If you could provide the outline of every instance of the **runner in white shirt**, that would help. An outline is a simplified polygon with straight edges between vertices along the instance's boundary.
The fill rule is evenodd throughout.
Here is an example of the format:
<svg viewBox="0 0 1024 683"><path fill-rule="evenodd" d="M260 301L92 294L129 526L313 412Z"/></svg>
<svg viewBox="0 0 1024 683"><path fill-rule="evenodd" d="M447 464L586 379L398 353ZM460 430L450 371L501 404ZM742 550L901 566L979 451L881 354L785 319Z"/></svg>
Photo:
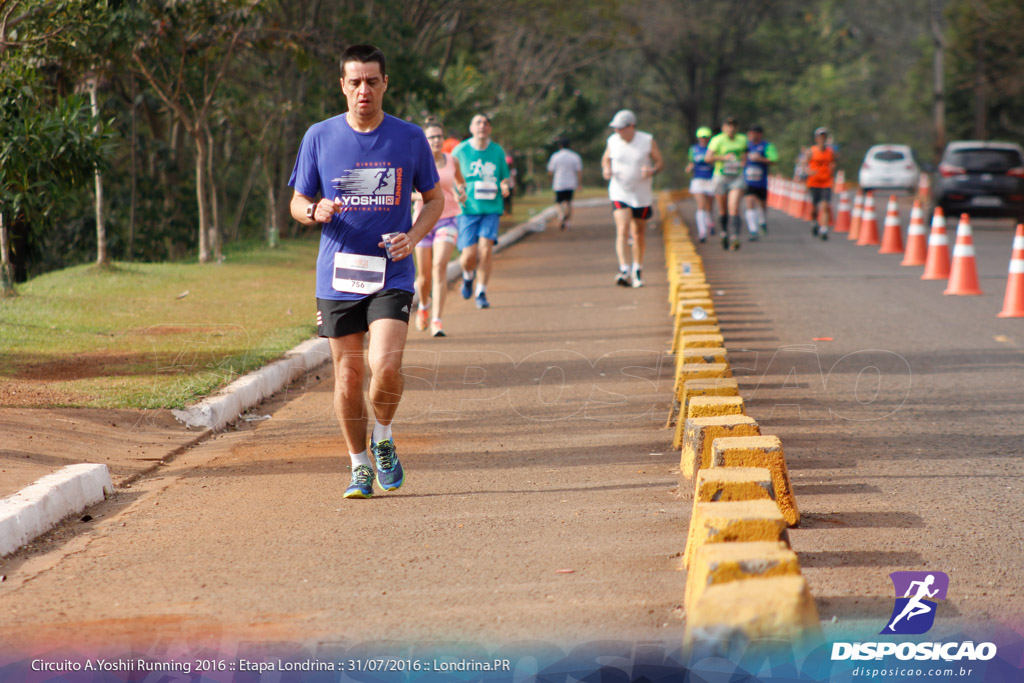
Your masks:
<svg viewBox="0 0 1024 683"><path fill-rule="evenodd" d="M616 227L616 249L619 262L616 284L622 286L643 287L641 273L645 247L645 233L646 221L651 215L653 202L652 177L664 167L660 151L651 134L636 130L636 117L631 110L619 110L608 125L616 131L609 138L601 161L603 175L609 182L609 196L613 204L613 215ZM632 255L632 269L629 264L628 255ZM630 236L633 240L631 249L629 243Z"/></svg>
<svg viewBox="0 0 1024 683"><path fill-rule="evenodd" d="M570 149L568 139L563 138L559 140L560 149L551 156L547 165L548 174L552 177L552 188L555 193L555 201L558 209L561 230L567 229L572 212L572 202L575 190L582 185L582 159L578 154Z"/></svg>

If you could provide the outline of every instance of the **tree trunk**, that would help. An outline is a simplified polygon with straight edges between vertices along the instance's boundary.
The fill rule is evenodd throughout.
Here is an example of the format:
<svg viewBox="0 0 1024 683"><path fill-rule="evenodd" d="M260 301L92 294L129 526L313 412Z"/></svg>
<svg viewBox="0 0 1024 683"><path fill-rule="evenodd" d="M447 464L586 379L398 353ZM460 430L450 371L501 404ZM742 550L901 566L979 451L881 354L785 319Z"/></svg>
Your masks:
<svg viewBox="0 0 1024 683"><path fill-rule="evenodd" d="M944 59L945 41L942 26L942 0L930 0L930 21L934 46L933 67L933 105L934 145L934 159L937 163L941 159L945 146L946 133L945 114L944 71Z"/></svg>
<svg viewBox="0 0 1024 683"><path fill-rule="evenodd" d="M199 215L199 253L198 257L200 263L208 263L211 259L209 239L209 211L206 197L207 185L206 175L207 159L206 139L201 130L190 131L193 135L196 149L195 162L197 204Z"/></svg>
<svg viewBox="0 0 1024 683"><path fill-rule="evenodd" d="M266 165L264 165L264 175L267 181L267 224L265 238L268 243L272 243L275 230L277 230L277 236L281 234L276 224L277 208L277 192L269 171Z"/></svg>
<svg viewBox="0 0 1024 683"><path fill-rule="evenodd" d="M219 208L216 175L214 171L214 158L215 147L212 134L208 126L204 126L204 133L206 137L207 149L207 157L206 161L209 187L209 200L211 209L208 242L213 252L213 258L219 262L222 258L222 244L219 215Z"/></svg>
<svg viewBox="0 0 1024 683"><path fill-rule="evenodd" d="M130 119L131 123L130 142L130 189L129 222L128 228L129 232L127 256L128 261L133 260L135 232L135 214L137 195L137 146L138 142L137 127L137 111L136 102L137 94L135 77L131 76L131 110Z"/></svg>
<svg viewBox="0 0 1024 683"><path fill-rule="evenodd" d="M987 140L987 130L986 71L986 54L984 37L980 36L976 39L975 52L974 97L974 137L979 140Z"/></svg>
<svg viewBox="0 0 1024 683"><path fill-rule="evenodd" d="M438 71L438 82L443 83L445 74L453 54L455 41L458 32L462 14L461 10L455 10L453 18L451 22L452 26L445 42L445 47Z"/></svg>
<svg viewBox="0 0 1024 683"><path fill-rule="evenodd" d="M2 213L0 213L0 297L12 297L17 295L13 280L13 275L10 264L9 251L9 244L7 228L4 222Z"/></svg>
<svg viewBox="0 0 1024 683"><path fill-rule="evenodd" d="M96 266L104 266L109 264L109 258L107 248L107 238L104 221L103 210L103 181L101 172L97 169L95 173L95 213L97 237L97 253ZM89 81L89 91L92 115L96 120L94 131L97 135L100 131L98 99L97 95L98 81L97 76L92 76Z"/></svg>

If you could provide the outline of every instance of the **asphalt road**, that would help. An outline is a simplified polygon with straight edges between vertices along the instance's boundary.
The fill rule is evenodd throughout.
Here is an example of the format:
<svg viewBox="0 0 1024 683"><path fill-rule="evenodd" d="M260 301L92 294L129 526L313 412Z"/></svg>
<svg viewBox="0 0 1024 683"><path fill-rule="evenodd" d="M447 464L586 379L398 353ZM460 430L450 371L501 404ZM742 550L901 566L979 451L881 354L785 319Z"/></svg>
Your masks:
<svg viewBox="0 0 1024 683"><path fill-rule="evenodd" d="M489 293L493 308L480 312L453 293L443 341L412 331L406 355L407 387L394 430L409 480L400 491L361 502L340 498L349 476L330 403L331 379L314 377L265 406L270 419L247 424L195 447L92 511L93 521L67 525L38 546L0 563L0 642L29 651L99 647L151 653L229 651L238 644L382 649L414 642L557 649L609 639L679 643L685 574L678 569L690 512L676 488L678 460L662 427L671 389L671 364L663 357L671 331L660 238L651 233L645 289L615 288L610 216L605 208L581 211L571 232L550 229L501 254ZM892 606L891 570L938 570L950 574L950 594L933 632L937 635L996 621L1019 625L1023 609L1021 446L1024 441L1024 320L999 320L1012 226L1008 223L979 224L975 234L984 297L943 297L944 283L920 281L920 270L841 239L813 240L805 225L773 211L768 238L729 254L712 242L701 247L734 371L751 415L782 440L804 523L790 534L829 635L882 628Z"/></svg>
<svg viewBox="0 0 1024 683"><path fill-rule="evenodd" d="M712 287L721 293L716 302L731 361L750 414L765 432L781 436L804 523L790 534L828 634L880 631L892 608L894 595L888 572L907 570L945 571L950 577L949 596L936 621L934 635L994 622L1020 624L1024 612L1022 552L1024 545L1024 319L997 319L1005 291L1014 225L1011 220L973 222L982 296L944 296L945 281L922 281L922 267L900 267L900 255L879 255L878 247L858 246L839 233L826 242L812 238L808 224L772 210L768 238L727 253L711 241L701 248ZM901 223L905 237L911 202L901 197ZM686 202L681 211L692 226L693 205ZM950 220L951 247L956 218Z"/></svg>
<svg viewBox="0 0 1024 683"><path fill-rule="evenodd" d="M91 512L94 521L67 526L31 551L0 563L0 642L34 651L60 643L153 651L168 642L200 642L227 652L234 642L332 643L451 642L503 645L527 641L552 647L610 639L681 641L684 574L678 570L690 509L676 496L678 457L668 452L663 422L672 386L671 362L662 363L671 332L660 233L652 231L647 288L617 288L610 212L603 208L581 210L572 231L536 234L499 256L485 312L451 292L443 340L411 330L405 359L406 393L393 429L408 479L400 491L362 501L341 498L349 477L347 457L331 407L332 382L325 372L259 410L273 416L204 442Z"/></svg>

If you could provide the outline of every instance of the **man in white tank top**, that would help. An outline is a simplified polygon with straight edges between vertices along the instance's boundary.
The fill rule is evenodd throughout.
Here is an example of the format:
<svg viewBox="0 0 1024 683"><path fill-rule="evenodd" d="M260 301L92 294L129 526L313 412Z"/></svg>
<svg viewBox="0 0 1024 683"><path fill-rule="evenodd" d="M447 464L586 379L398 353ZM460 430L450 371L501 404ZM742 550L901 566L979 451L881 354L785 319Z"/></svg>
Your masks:
<svg viewBox="0 0 1024 683"><path fill-rule="evenodd" d="M651 215L653 202L652 177L663 169L663 160L658 147L651 134L636 129L636 117L631 110L619 110L608 125L616 131L609 137L601 162L604 179L609 180L609 196L613 204L613 216L616 227L616 249L619 262L616 285L642 287L642 267L645 249L645 229L647 220ZM632 248L628 243L632 236Z"/></svg>

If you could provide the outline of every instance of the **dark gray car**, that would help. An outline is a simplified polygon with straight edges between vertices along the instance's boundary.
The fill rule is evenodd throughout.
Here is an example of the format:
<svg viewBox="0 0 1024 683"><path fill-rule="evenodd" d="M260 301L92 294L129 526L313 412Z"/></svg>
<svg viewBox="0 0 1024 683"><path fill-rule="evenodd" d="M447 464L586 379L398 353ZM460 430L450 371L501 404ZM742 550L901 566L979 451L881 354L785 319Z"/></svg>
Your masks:
<svg viewBox="0 0 1024 683"><path fill-rule="evenodd" d="M962 213L982 217L1013 217L1024 221L1024 151L1017 143L974 141L956 141L948 144L938 169L938 179L935 189L935 203L942 208L947 216L956 216Z"/></svg>

